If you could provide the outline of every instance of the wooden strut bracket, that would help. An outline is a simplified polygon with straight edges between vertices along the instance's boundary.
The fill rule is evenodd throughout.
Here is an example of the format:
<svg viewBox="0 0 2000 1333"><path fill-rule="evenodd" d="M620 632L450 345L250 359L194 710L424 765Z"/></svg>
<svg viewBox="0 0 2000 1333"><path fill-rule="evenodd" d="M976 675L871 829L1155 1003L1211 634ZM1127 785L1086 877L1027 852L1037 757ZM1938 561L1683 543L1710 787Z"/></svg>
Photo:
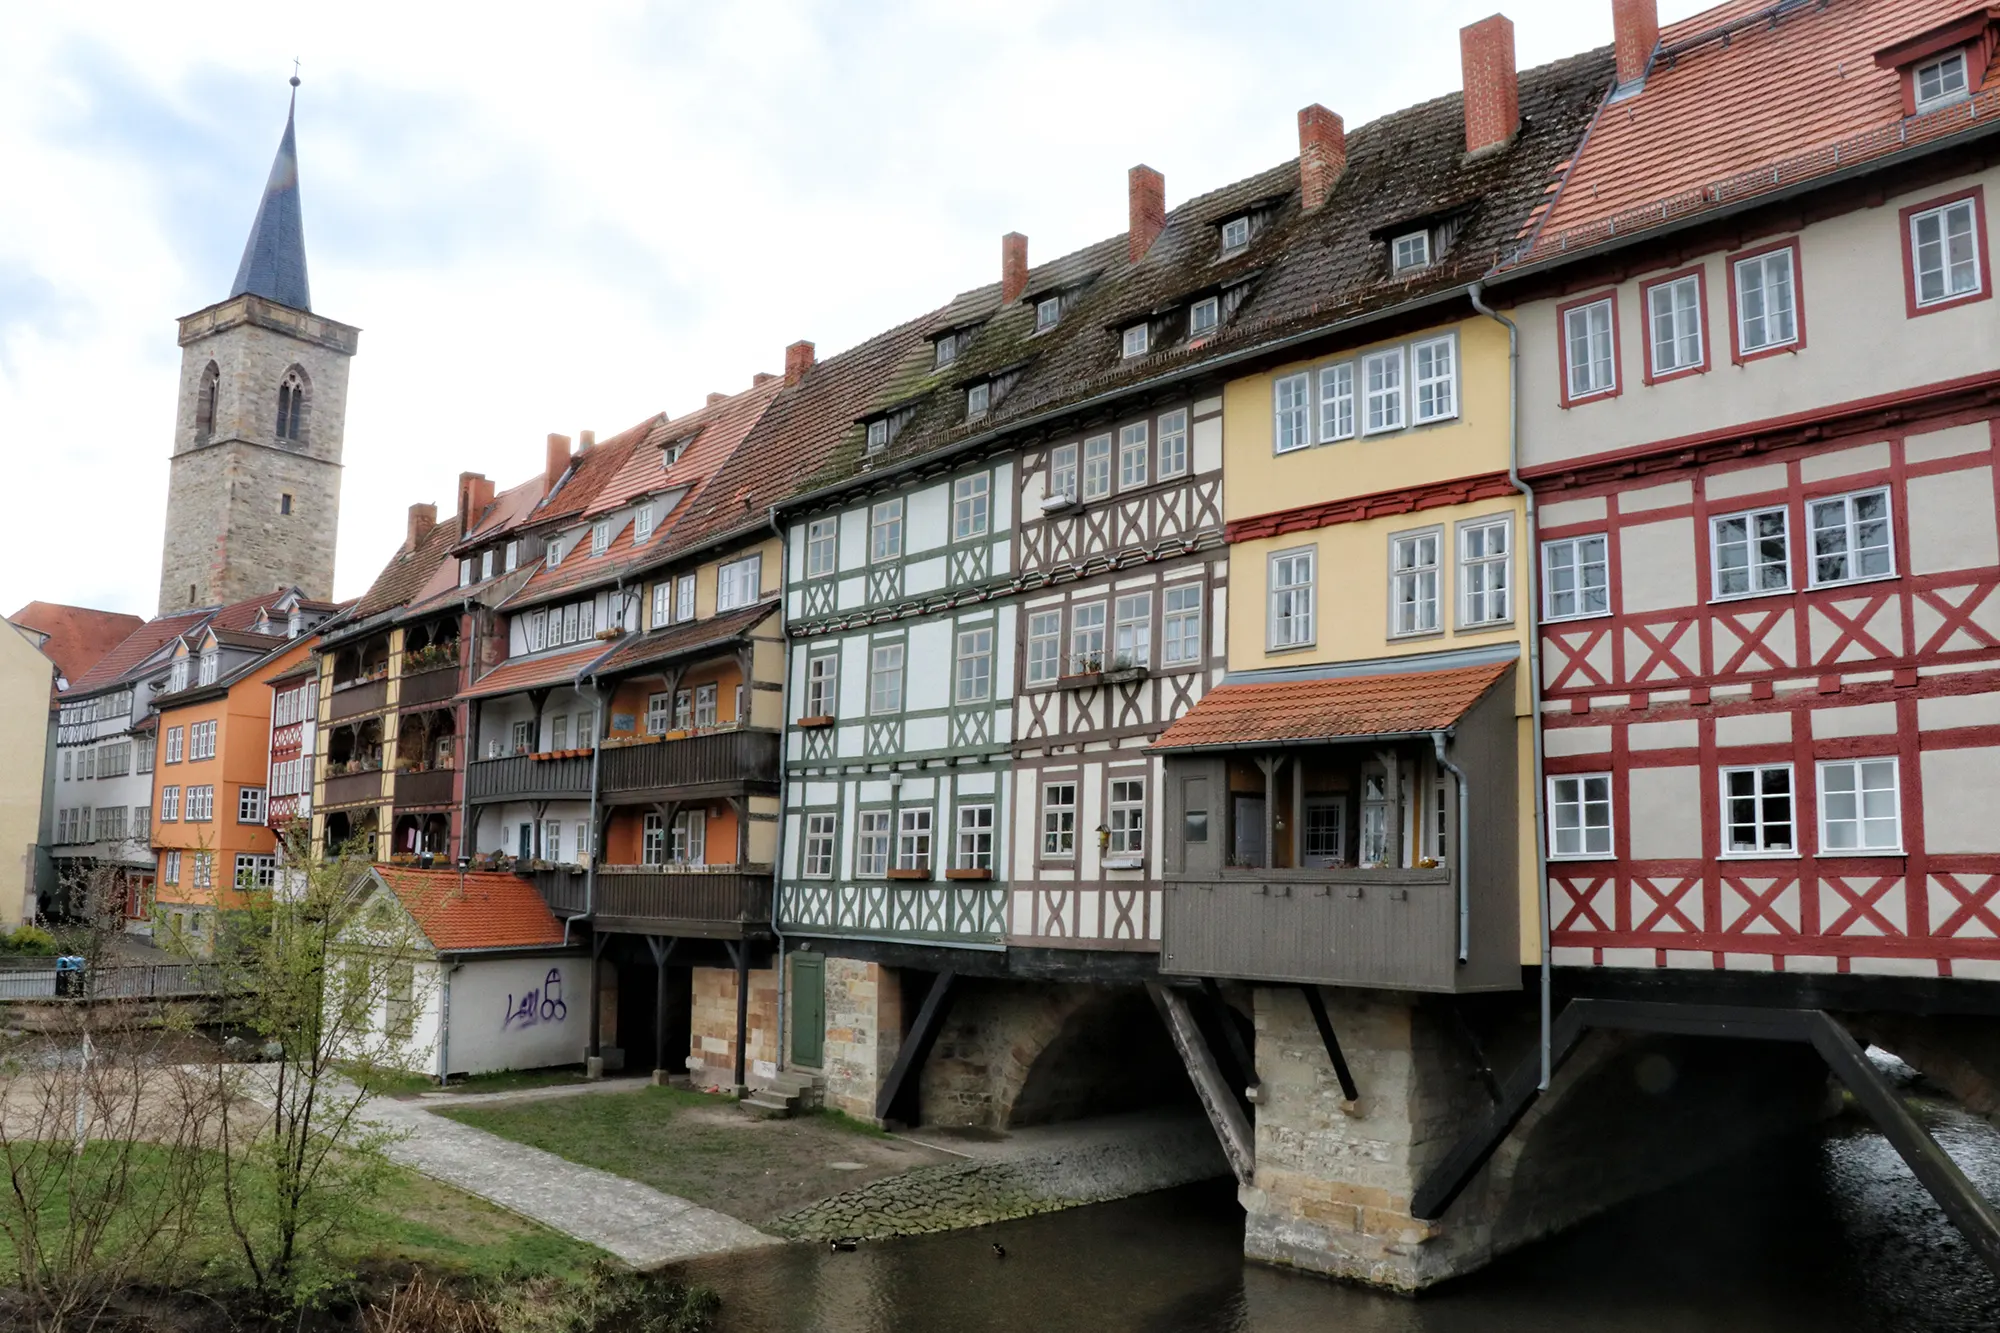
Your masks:
<svg viewBox="0 0 2000 1333"><path fill-rule="evenodd" d="M1318 987L1304 983L1299 988L1307 1003L1345 1099L1349 1104L1358 1100L1358 1091L1330 1020L1323 998Z"/></svg>
<svg viewBox="0 0 2000 1333"><path fill-rule="evenodd" d="M1183 994L1172 988L1150 980L1145 986L1183 1060L1199 1098L1217 1134L1227 1160L1241 1185L1254 1185L1254 1137L1250 1122L1235 1094L1223 1076Z"/></svg>
<svg viewBox="0 0 2000 1333"><path fill-rule="evenodd" d="M653 1068L656 1076L665 1073L666 1024L668 993L668 964L680 940L674 937L645 936L645 939L655 964L656 972L655 1015L655 1048Z"/></svg>
<svg viewBox="0 0 2000 1333"><path fill-rule="evenodd" d="M1222 996L1219 984L1214 977L1204 977L1202 981L1203 990L1210 1004L1212 1021L1222 1032L1226 1048L1233 1063L1237 1082L1246 1089L1254 1089L1259 1083L1255 1062L1236 1025L1234 1012Z"/></svg>
<svg viewBox="0 0 2000 1333"><path fill-rule="evenodd" d="M953 996L955 971L947 969L936 974L921 1006L911 1030L904 1040L877 1097L875 1111L877 1120L887 1120L898 1102L906 1082L921 1069L948 1013Z"/></svg>
<svg viewBox="0 0 2000 1333"><path fill-rule="evenodd" d="M2000 1215L1916 1118L1846 1028L1823 1010L1581 999L1568 1002L1552 1029L1552 1068L1559 1068L1573 1052L1587 1028L1599 1028L1663 1034L1804 1042L1810 1044L1860 1103L1988 1268L2000 1276ZM1538 1097L1539 1052L1525 1060L1507 1077L1501 1100L1453 1148L1423 1182L1410 1202L1413 1216L1427 1221L1439 1218L1486 1163Z"/></svg>

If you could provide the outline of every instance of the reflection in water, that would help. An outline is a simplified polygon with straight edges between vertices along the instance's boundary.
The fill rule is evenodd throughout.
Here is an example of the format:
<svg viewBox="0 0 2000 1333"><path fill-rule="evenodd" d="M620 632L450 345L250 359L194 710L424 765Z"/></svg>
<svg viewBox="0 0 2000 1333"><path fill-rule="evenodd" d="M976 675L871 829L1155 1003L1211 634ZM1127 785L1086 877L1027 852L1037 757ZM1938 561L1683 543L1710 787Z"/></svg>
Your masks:
<svg viewBox="0 0 2000 1333"><path fill-rule="evenodd" d="M1849 1118L1823 1134L1785 1140L1659 1195L1625 1206L1414 1301L1243 1263L1234 1187L1225 1181L960 1233L863 1245L851 1254L797 1245L688 1264L679 1271L723 1295L722 1333L1023 1333L1324 1333L1766 1333L1989 1333L2000 1326L2000 1289L1883 1138ZM2000 1198L2000 1133L1964 1113L1942 1108L1928 1114L1933 1132L1989 1198Z"/></svg>

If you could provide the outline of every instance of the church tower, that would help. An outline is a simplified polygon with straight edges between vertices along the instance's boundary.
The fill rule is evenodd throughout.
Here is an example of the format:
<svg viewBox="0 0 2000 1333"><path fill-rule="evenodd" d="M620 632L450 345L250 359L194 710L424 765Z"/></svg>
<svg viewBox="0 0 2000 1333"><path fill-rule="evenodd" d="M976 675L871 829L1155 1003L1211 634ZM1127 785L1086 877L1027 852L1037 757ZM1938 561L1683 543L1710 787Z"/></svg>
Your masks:
<svg viewBox="0 0 2000 1333"><path fill-rule="evenodd" d="M158 608L162 615L197 607L236 602L284 586L296 586L312 599L331 598L349 364L358 347L358 329L311 313L292 111L287 123L228 299L179 320L179 343L183 351Z"/></svg>

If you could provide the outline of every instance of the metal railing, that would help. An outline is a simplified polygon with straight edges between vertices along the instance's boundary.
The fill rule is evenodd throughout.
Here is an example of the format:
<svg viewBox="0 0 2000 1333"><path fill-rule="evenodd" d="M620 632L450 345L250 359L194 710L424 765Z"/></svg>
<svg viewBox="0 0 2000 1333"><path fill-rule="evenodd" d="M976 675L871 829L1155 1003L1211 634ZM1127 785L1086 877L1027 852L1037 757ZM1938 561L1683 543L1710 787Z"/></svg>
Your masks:
<svg viewBox="0 0 2000 1333"><path fill-rule="evenodd" d="M197 997L218 994L224 989L222 976L211 964L187 963L114 966L61 975L54 968L0 971L0 1001L59 998L142 999ZM59 975L77 978L81 985L58 985Z"/></svg>

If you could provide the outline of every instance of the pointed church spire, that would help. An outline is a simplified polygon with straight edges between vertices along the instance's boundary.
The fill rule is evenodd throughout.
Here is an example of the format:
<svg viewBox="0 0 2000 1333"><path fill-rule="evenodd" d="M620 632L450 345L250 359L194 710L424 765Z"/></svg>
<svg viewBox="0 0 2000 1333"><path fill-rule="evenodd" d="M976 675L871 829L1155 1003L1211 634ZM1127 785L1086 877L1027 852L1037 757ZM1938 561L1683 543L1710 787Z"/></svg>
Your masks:
<svg viewBox="0 0 2000 1333"><path fill-rule="evenodd" d="M290 80L293 92L284 132L229 296L233 297L248 292L305 312L311 310L303 232L293 118L299 79L296 74Z"/></svg>

